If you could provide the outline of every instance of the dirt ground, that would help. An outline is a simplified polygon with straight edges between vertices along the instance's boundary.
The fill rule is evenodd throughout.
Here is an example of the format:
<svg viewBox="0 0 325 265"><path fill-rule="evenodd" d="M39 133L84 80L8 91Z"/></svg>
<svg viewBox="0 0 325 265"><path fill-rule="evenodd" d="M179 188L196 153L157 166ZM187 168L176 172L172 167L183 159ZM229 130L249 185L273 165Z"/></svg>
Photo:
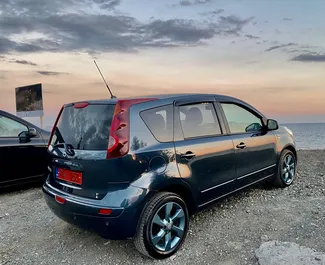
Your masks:
<svg viewBox="0 0 325 265"><path fill-rule="evenodd" d="M224 265L257 264L254 252L263 242L273 240L288 241L309 247L321 252L325 252L325 151L299 151L299 160L297 177L293 185L285 189L266 189L262 187L256 187L232 196L225 200L219 202L192 217L190 223L190 232L181 250L174 256L163 261L156 261L145 258L138 253L134 247L132 241L108 241L90 232L69 225L59 219L49 210L44 201L40 186L20 191L1 191L0 196L0 264L92 264L219 264Z"/></svg>

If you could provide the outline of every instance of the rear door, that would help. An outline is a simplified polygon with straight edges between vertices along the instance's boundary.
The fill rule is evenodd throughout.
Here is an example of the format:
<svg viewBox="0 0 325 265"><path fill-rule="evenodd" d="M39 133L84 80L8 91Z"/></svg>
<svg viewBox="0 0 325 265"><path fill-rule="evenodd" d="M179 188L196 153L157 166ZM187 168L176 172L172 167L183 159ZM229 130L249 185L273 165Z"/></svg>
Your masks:
<svg viewBox="0 0 325 265"><path fill-rule="evenodd" d="M54 128L48 149L50 156L49 168L51 169L49 180L50 184L55 187L66 192L80 196L95 199L101 199L107 194L109 187L115 184L126 182L126 174L123 174L124 168L121 159L107 159L107 153L110 129L115 108L115 104L94 102L92 103L69 104L64 107Z"/></svg>
<svg viewBox="0 0 325 265"><path fill-rule="evenodd" d="M235 156L232 138L224 134L224 128L220 122L220 118L216 113L214 97L205 97L191 100L181 101L176 102L174 112L175 121L174 128L175 132L174 137L177 164L182 178L190 183L193 187L198 189L200 205L203 205L229 192L233 189L233 182L235 178Z"/></svg>
<svg viewBox="0 0 325 265"><path fill-rule="evenodd" d="M270 176L275 173L276 165L276 141L275 136L272 131L266 131L263 122L263 117L253 109L245 105L238 102L233 102L221 101L220 106L227 128L228 132L233 140L236 154L236 168L237 182L239 186L249 185L259 180Z"/></svg>

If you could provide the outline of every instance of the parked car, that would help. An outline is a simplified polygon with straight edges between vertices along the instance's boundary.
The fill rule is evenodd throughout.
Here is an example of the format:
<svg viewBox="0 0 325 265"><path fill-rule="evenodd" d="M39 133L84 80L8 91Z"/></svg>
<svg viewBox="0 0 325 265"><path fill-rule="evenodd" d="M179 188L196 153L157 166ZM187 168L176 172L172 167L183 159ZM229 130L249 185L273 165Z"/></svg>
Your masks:
<svg viewBox="0 0 325 265"><path fill-rule="evenodd" d="M188 231L189 215L225 196L262 181L269 181L275 185L287 188L294 180L297 158L293 134L289 129L279 126L275 120L269 119L250 105L236 98L221 95L191 94L183 95L164 95L141 98L115 99L72 103L63 106L54 127L48 149L50 157L48 177L43 187L46 202L55 214L67 222L97 231L101 236L111 239L134 238L137 249L143 254L153 258L160 259L171 256L181 247Z"/></svg>
<svg viewBox="0 0 325 265"><path fill-rule="evenodd" d="M0 177L0 188L31 182L45 180L46 175L45 174L47 166L47 148L50 132L43 130L32 124L16 116L4 111L0 110L0 166L1 170Z"/></svg>

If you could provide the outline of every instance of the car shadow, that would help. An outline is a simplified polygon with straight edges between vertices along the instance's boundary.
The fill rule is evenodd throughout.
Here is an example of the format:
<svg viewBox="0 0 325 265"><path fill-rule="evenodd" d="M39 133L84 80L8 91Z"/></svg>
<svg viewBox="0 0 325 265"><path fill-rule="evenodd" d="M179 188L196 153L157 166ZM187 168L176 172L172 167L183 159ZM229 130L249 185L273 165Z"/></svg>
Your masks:
<svg viewBox="0 0 325 265"><path fill-rule="evenodd" d="M69 224L59 221L60 224L52 233L56 235L56 239L54 240L62 239L65 244L69 249L69 251L74 251L77 249L81 250L85 249L93 255L96 256L104 256L108 255L117 256L124 257L125 261L132 260L132 258L136 257L136 259L147 260L151 260L150 258L140 255L134 245L133 239L119 240L112 240L106 239L100 236L92 230L86 230L73 225Z"/></svg>
<svg viewBox="0 0 325 265"><path fill-rule="evenodd" d="M2 195L15 194L13 193L25 192L28 190L37 188L41 189L41 188L44 183L44 181L42 180L38 180L30 183L20 184L19 184L12 186L4 187L0 187L0 196Z"/></svg>

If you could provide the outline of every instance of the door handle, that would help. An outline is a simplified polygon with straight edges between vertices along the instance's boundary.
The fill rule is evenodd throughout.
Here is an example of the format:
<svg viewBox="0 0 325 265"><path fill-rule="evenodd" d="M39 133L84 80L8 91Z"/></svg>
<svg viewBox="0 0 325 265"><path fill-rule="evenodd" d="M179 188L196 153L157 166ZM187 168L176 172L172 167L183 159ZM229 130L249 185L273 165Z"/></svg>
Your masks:
<svg viewBox="0 0 325 265"><path fill-rule="evenodd" d="M246 147L246 144L242 142L236 146L237 148L242 149Z"/></svg>
<svg viewBox="0 0 325 265"><path fill-rule="evenodd" d="M191 159L196 156L195 155L193 152L189 151L184 154L181 154L180 158L187 159Z"/></svg>

